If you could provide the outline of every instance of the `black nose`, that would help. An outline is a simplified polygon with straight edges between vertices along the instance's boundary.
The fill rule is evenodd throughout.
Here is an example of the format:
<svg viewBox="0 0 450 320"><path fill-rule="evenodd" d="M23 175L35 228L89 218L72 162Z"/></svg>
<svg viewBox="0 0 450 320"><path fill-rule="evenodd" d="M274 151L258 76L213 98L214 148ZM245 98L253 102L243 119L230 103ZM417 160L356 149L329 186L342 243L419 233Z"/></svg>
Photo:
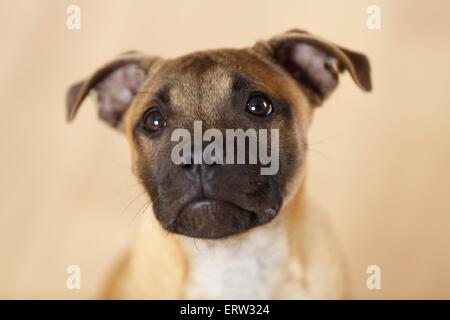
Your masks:
<svg viewBox="0 0 450 320"><path fill-rule="evenodd" d="M219 159L219 157L214 155L210 155L208 152L203 154L202 150L194 151L193 147L190 154L183 155L183 162L181 166L183 169L196 171L197 170L201 170L202 167L210 168L219 165L223 164L223 159Z"/></svg>

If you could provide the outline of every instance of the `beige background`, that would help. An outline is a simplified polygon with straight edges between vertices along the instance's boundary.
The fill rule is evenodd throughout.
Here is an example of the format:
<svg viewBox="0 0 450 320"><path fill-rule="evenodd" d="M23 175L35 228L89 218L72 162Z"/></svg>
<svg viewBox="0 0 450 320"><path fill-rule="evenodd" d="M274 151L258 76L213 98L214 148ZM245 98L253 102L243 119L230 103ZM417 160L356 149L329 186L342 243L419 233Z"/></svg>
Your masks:
<svg viewBox="0 0 450 320"><path fill-rule="evenodd" d="M145 201L144 196L132 201L141 191L131 174L128 148L124 138L97 120L94 104L88 100L72 125L65 124L64 95L67 87L122 51L136 49L169 57L204 48L248 46L255 41L294 27L306 29L342 45L367 53L373 65L374 93L361 93L345 74L337 92L317 114L311 133L312 151L310 155L309 194L330 214L349 260L354 298L450 298L450 62L450 3L446 1L219 1L24 1L0 0L1 73L0 77L0 298L94 298L111 265L122 251L140 218L139 210ZM67 265L78 264L82 269L82 290L69 292L65 286ZM82 27L79 32L66 29L66 6L71 3L79 4L82 12ZM373 263L382 268L382 290L369 291L366 287L366 268ZM366 8L373 2L382 9L382 30L368 30Z"/></svg>

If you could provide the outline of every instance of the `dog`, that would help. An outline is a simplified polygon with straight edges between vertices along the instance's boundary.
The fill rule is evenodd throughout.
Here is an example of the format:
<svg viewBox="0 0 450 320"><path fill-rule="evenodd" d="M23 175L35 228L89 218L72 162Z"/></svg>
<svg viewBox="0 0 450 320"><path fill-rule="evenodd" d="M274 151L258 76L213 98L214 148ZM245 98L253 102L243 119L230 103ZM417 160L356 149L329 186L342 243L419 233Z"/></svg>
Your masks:
<svg viewBox="0 0 450 320"><path fill-rule="evenodd" d="M133 171L151 200L151 210L127 253L115 269L105 290L104 298L119 299L339 299L348 297L348 283L343 256L325 216L305 199L305 181L308 132L315 109L327 99L338 85L338 76L346 70L359 88L365 91L371 91L370 65L366 55L349 50L302 30L291 30L242 49L219 49L196 52L173 59L166 59L133 51L125 53L98 69L88 78L72 86L67 93L67 113L69 121L73 119L86 96L91 93L97 97L99 118L126 135L130 146ZM262 164L225 164L214 160L209 163L184 162L176 164L170 159L175 143L170 135L181 127L192 133L194 121L202 121L203 128L223 132L227 129L279 130L279 170L273 175L261 175Z"/></svg>

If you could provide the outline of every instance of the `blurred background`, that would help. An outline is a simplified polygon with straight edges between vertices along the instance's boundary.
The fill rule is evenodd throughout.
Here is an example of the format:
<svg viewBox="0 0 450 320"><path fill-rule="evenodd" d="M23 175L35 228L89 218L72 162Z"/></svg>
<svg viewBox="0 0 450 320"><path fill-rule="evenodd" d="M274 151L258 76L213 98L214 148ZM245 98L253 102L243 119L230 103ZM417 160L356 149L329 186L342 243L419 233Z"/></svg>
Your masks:
<svg viewBox="0 0 450 320"><path fill-rule="evenodd" d="M371 94L362 93L345 74L336 92L317 113L310 134L311 151L309 155L308 194L329 213L349 262L353 297L366 299L421 298L450 299L450 61L450 1L281 1L105 1L0 0L1 73L0 78L0 298L94 298L101 288L110 269L125 248L137 224L147 212L141 210L146 200L131 173L128 147L125 138L98 120L93 102L88 99L72 125L65 122L65 93L70 84L87 76L97 67L122 52L132 49L172 57L200 49L245 46L292 28L301 28L322 36L340 45L366 53L372 62L374 90ZM73 264L81 266L82 290L68 290L66 268ZM66 26L67 8L72 3L81 8L81 30L69 30ZM368 265L379 265L381 269L381 290L368 290L366 286ZM366 11L370 4L377 4L381 10L381 30L369 30L366 24L369 15Z"/></svg>

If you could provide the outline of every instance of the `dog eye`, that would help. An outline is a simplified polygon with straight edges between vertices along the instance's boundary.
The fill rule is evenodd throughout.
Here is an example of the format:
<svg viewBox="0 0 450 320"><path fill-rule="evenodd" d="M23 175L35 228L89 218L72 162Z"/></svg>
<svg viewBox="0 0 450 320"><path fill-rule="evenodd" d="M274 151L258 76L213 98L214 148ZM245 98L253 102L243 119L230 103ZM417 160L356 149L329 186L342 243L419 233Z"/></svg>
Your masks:
<svg viewBox="0 0 450 320"><path fill-rule="evenodd" d="M266 98L260 95L257 95L250 97L248 101L246 106L247 112L257 116L265 116L269 115L272 111L273 107L272 108L272 103Z"/></svg>
<svg viewBox="0 0 450 320"><path fill-rule="evenodd" d="M154 109L153 110L149 110L144 117L144 122L143 122L145 129L146 129L150 131L156 131L160 129L166 125L166 121L164 119L163 115L158 110Z"/></svg>

